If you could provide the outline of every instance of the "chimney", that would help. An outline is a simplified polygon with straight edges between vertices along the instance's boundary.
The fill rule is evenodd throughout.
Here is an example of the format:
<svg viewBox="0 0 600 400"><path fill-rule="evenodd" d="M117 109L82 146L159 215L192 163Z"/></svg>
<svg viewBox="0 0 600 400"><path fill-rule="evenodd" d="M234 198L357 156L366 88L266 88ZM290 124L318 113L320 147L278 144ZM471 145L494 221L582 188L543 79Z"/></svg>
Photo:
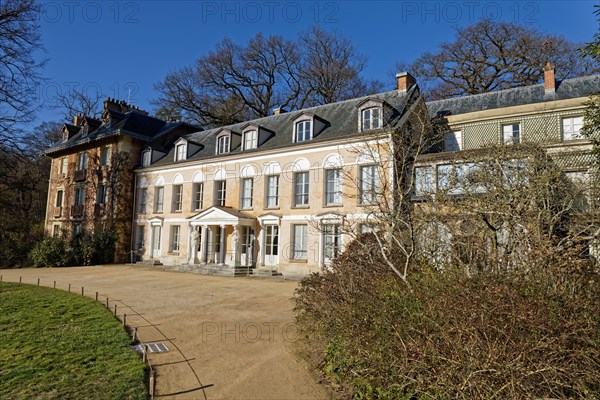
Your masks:
<svg viewBox="0 0 600 400"><path fill-rule="evenodd" d="M543 68L544 84L545 94L554 94L556 87L555 72L555 68L551 64L549 60Z"/></svg>
<svg viewBox="0 0 600 400"><path fill-rule="evenodd" d="M79 113L73 117L73 125L78 126L83 126L84 120L84 115L80 113Z"/></svg>
<svg viewBox="0 0 600 400"><path fill-rule="evenodd" d="M273 115L278 115L288 112L282 107L278 107L273 109Z"/></svg>
<svg viewBox="0 0 600 400"><path fill-rule="evenodd" d="M397 88L398 92L405 92L409 89L414 85L416 84L416 80L415 79L412 75L407 72L396 73L397 84Z"/></svg>

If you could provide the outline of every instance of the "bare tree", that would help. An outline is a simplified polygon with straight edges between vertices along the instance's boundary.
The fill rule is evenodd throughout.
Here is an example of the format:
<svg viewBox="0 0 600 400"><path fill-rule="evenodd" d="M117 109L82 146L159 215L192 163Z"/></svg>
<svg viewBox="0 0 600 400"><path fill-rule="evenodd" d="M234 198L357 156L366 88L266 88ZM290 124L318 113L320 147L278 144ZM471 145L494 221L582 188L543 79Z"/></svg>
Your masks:
<svg viewBox="0 0 600 400"><path fill-rule="evenodd" d="M18 132L22 124L32 121L37 108L35 100L36 89L41 79L39 72L45 61L39 61L33 56L42 49L38 21L39 4L34 0L6 0L0 3L0 144L3 151L18 148L20 144Z"/></svg>
<svg viewBox="0 0 600 400"><path fill-rule="evenodd" d="M64 120L71 122L76 115L80 114L93 117L97 117L101 111L102 103L102 93L98 91L92 92L86 91L83 89L74 89L67 92L57 94L56 103L51 107L54 109L58 109L62 111Z"/></svg>
<svg viewBox="0 0 600 400"><path fill-rule="evenodd" d="M383 84L377 81L367 81L360 76L366 65L367 61L366 56L359 54L348 38L341 36L334 32L323 31L319 26L315 26L307 32L300 35L299 43L303 53L302 67L299 72L302 81L311 97L311 103L316 104L332 103L344 99L358 97L370 93L375 93L381 91Z"/></svg>
<svg viewBox="0 0 600 400"><path fill-rule="evenodd" d="M324 32L317 27L296 41L287 40L280 36L265 37L259 33L244 46L235 43L230 39L224 39L209 54L198 59L195 65L186 67L171 73L162 81L155 85L160 97L154 101L158 114L172 118L181 118L205 126L218 126L266 116L277 106L291 110L350 98L374 92L381 88L380 83L363 81L359 75L365 64L364 56L359 55L348 40L336 34Z"/></svg>
<svg viewBox="0 0 600 400"><path fill-rule="evenodd" d="M560 36L549 35L533 28L516 23L500 22L485 19L473 25L457 29L454 41L441 43L437 51L425 53L416 59L408 68L417 78L426 92L429 99L436 99L482 93L497 90L535 84L542 78L542 67L548 60L555 66L560 79L590 74L600 71L600 63L592 59L583 60L577 53L577 45Z"/></svg>

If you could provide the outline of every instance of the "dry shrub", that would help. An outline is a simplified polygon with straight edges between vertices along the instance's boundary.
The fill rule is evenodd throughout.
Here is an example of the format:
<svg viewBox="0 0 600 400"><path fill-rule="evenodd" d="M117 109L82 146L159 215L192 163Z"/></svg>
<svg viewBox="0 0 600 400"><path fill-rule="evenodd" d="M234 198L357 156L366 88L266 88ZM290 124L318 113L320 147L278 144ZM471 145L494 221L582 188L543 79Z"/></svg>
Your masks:
<svg viewBox="0 0 600 400"><path fill-rule="evenodd" d="M391 399L434 398L600 398L600 281L597 273L570 254L557 254L526 271L507 273L482 273L469 276L460 268L436 271L425 266L410 276L410 288L398 280L378 257L373 238L367 235L360 238L361 243L352 243L329 271L309 277L302 282L296 294L297 318L309 359L320 368L327 380L335 386L341 398L387 398ZM573 261L577 268L568 268Z"/></svg>

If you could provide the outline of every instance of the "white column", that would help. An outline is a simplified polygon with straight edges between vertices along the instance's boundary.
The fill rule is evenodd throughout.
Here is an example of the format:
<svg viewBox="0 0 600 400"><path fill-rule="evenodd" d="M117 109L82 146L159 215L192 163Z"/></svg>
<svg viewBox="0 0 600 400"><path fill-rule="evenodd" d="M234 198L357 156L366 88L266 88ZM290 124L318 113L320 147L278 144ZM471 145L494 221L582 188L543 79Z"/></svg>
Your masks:
<svg viewBox="0 0 600 400"><path fill-rule="evenodd" d="M233 240L234 262L235 266L240 265L240 255L241 251L240 244L241 243L240 238L240 226L235 224L234 228L232 242Z"/></svg>
<svg viewBox="0 0 600 400"><path fill-rule="evenodd" d="M196 252L197 244L197 238L196 231L194 226L188 223L188 255L189 263L192 264L196 264L197 262Z"/></svg>
<svg viewBox="0 0 600 400"><path fill-rule="evenodd" d="M205 225L201 225L200 250L200 262L203 264L207 263L206 262L206 254L208 237L207 226Z"/></svg>
<svg viewBox="0 0 600 400"><path fill-rule="evenodd" d="M225 246L226 242L225 237L225 225L220 225L221 232L220 237L221 246L220 244L219 264L225 264L225 259L226 251Z"/></svg>
<svg viewBox="0 0 600 400"><path fill-rule="evenodd" d="M261 266L265 266L264 257L265 259L264 238L264 226L262 222L259 222L258 227L259 225L258 244L259 251L257 255L258 256L257 265Z"/></svg>

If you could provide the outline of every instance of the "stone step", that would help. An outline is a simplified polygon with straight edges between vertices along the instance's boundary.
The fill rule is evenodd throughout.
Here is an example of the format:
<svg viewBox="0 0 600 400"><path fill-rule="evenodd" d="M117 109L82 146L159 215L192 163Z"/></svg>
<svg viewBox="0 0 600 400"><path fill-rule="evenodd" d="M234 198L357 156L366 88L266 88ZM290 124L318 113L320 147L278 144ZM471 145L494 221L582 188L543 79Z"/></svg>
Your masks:
<svg viewBox="0 0 600 400"><path fill-rule="evenodd" d="M283 276L284 275L275 269L269 269L259 268L254 271L254 275L256 276L269 277Z"/></svg>

